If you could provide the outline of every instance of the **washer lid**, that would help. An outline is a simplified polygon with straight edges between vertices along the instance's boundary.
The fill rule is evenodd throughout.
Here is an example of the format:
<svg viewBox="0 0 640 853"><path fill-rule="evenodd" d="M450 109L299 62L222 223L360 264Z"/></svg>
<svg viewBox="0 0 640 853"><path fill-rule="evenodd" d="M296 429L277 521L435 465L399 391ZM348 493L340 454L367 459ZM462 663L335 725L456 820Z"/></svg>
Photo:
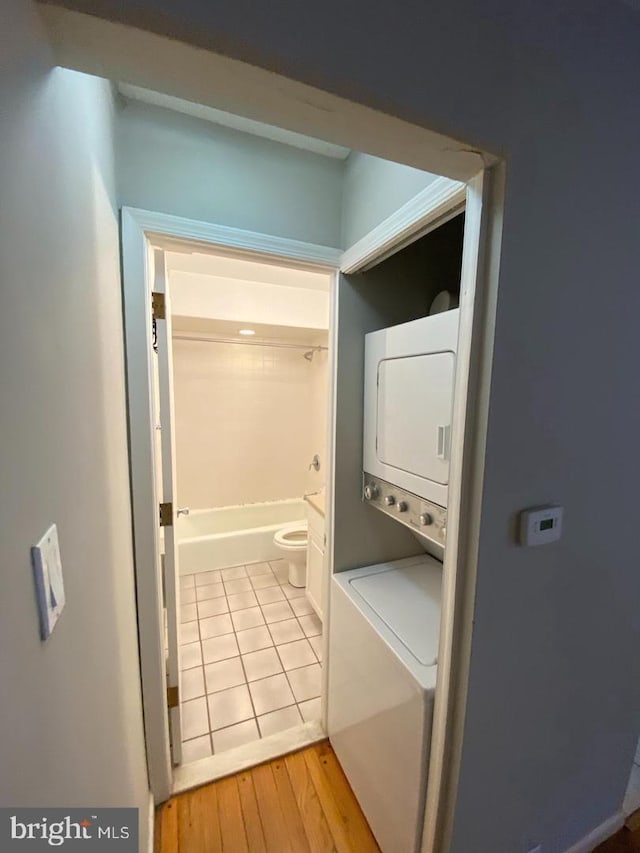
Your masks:
<svg viewBox="0 0 640 853"><path fill-rule="evenodd" d="M409 566L400 567L361 576L349 581L352 587L396 636L417 661L427 667L437 664L441 605L442 564L428 556Z"/></svg>

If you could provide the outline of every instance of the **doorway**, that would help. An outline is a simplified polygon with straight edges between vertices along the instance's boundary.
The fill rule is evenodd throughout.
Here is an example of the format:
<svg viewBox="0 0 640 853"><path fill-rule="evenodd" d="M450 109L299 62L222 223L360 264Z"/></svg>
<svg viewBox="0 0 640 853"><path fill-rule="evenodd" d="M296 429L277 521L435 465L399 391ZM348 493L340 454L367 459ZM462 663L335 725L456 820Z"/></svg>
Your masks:
<svg viewBox="0 0 640 853"><path fill-rule="evenodd" d="M155 283L152 304L162 298L162 309L154 312L154 373L158 387L156 413L156 488L161 494L160 506L171 508L159 522L167 635L168 684L178 700L170 709L171 761L188 773L192 762L213 759L199 769L216 777L221 763L253 761L256 742L276 738L275 751L287 751L288 739L314 739L321 724L321 678L325 559L324 526L327 466L329 324L332 276L328 271L265 261L247 252L241 257L186 242L167 251L154 249Z"/></svg>

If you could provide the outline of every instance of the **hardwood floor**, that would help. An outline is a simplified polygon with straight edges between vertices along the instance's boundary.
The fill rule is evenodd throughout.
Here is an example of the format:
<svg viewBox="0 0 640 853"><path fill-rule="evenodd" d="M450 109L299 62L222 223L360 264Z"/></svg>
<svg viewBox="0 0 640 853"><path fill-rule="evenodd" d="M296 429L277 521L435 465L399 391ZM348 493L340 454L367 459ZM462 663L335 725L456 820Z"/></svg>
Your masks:
<svg viewBox="0 0 640 853"><path fill-rule="evenodd" d="M614 836L596 848L593 853L639 853L640 849L640 829L631 831L625 827Z"/></svg>
<svg viewBox="0 0 640 853"><path fill-rule="evenodd" d="M172 798L156 810L155 853L324 853L379 853L379 849L329 742L325 742Z"/></svg>

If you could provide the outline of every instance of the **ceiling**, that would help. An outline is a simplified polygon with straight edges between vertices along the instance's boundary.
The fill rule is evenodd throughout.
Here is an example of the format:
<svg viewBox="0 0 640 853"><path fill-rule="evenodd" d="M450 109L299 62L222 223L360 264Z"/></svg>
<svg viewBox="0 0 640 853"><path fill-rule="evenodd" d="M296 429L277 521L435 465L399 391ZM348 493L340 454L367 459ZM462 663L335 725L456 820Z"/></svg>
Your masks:
<svg viewBox="0 0 640 853"><path fill-rule="evenodd" d="M200 119L283 144L309 151L322 156L343 160L349 155L350 150L344 147L242 117L203 105L129 84L119 83L118 90L126 99L139 101L175 111Z"/></svg>

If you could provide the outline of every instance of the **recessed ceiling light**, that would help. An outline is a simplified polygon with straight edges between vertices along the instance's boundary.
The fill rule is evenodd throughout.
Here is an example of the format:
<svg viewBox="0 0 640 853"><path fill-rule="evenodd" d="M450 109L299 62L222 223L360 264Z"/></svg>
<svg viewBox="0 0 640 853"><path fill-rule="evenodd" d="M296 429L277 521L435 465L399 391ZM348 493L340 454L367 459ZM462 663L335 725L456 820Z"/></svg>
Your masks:
<svg viewBox="0 0 640 853"><path fill-rule="evenodd" d="M249 329L239 329L239 334L247 336L250 336L255 335L255 330Z"/></svg>

